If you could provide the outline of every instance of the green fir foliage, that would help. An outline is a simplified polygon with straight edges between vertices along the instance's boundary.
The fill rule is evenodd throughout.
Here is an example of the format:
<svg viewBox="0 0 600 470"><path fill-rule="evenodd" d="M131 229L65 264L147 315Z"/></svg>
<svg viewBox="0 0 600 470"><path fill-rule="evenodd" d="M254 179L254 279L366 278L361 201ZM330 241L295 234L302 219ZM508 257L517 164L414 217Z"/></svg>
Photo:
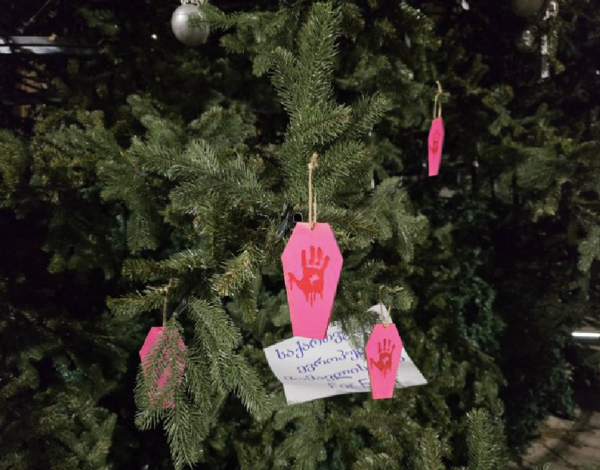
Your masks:
<svg viewBox="0 0 600 470"><path fill-rule="evenodd" d="M166 236L178 238L181 249L158 259L138 258L127 262L125 272L133 280L152 282L174 280L168 297L171 305L184 304L183 325L189 324L193 334L187 350L185 380L165 384L164 395L177 406L161 408L162 392L153 404L147 400L155 394L156 384L141 375L138 381L138 424L146 429L161 420L165 426L176 468L203 460L203 439L215 424L214 417L227 394L233 393L256 420L269 418L275 409L273 399L267 395L253 366L255 353L240 347L242 335L250 342L264 343L256 333L265 333L269 295L260 284L282 282L277 260L286 242L279 229L281 205L288 200L299 211L304 211L307 197L307 164L312 151L320 154L314 185L319 201L319 217L331 223L342 249L364 250L345 272L336 311L338 318L364 312L374 296L353 287L352 271L376 276L366 255L375 241L394 243L403 259L412 260L415 245L424 235L424 218L415 216L397 180L384 181L369 198L370 155L362 138L388 108L382 95L361 99L355 107L335 103L331 84L336 39L339 33L340 13L326 3L315 5L309 12L294 49L274 48L270 78L289 116L283 144L265 151L248 146L254 133L251 116L242 109L210 109L184 131L179 123L163 116L147 101L135 96L128 102L146 129L144 137L134 139L130 147L122 151L119 165L99 165L105 200L120 199L130 211L134 225L127 235L131 252L160 246ZM313 434L317 422L310 417L302 431L282 442L273 459L283 465L291 458L304 468L314 468L328 456L325 449L315 453L306 442L308 435L316 444L327 437ZM115 313L134 315L160 308L160 294L152 288L109 302ZM412 303L407 291L398 297L399 305L409 308ZM224 143L207 124L217 119L219 135L230 136ZM168 347L154 359L176 353ZM165 188L151 194L146 187ZM153 236L157 224L164 235Z"/></svg>
<svg viewBox="0 0 600 470"><path fill-rule="evenodd" d="M3 223L0 299L5 314L0 318L0 468L171 468L159 444L166 440L174 467L265 469L356 470L413 468L439 470L454 465L483 470L507 468L506 450L498 415L505 421L509 447L522 450L548 413L572 411L572 365L565 359L572 328L592 320L599 307L598 264L600 257L599 101L589 90L598 88L598 13L590 1L561 2L561 14L542 28L549 32L553 78L539 82L539 59L516 53L513 40L523 27L505 3L472 1L467 11L458 2L374 0L216 2L200 7L211 25L210 42L198 49L184 47L173 38L167 21L175 6L152 0L113 7L103 2L68 12L56 6L71 31L98 45L98 56L48 63L44 69L64 98L61 109L39 106L33 129L0 132L0 217ZM397 392L391 401L373 401L364 393L287 407L280 384L267 366L262 349L292 335L279 258L295 223L308 215L307 164L314 151L320 156L313 178L320 220L331 224L345 259L333 315L353 335L367 334L375 319L364 312L381 298L389 305L408 351L430 384ZM440 177L424 177L427 131L431 118L436 79L441 81L446 138ZM138 368L134 411L131 397L138 352L148 327L156 325L166 299L169 321L145 365ZM40 35L55 21L40 17ZM115 317L105 315L106 301Z"/></svg>

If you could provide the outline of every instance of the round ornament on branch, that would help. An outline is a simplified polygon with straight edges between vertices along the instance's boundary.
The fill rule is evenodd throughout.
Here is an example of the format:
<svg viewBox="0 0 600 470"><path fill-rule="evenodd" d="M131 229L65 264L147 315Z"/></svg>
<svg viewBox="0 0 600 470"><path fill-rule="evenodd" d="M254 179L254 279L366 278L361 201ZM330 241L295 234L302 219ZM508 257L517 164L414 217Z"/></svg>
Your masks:
<svg viewBox="0 0 600 470"><path fill-rule="evenodd" d="M556 0L549 0L546 9L546 16L544 19L556 17L558 15L559 11L559 2Z"/></svg>
<svg viewBox="0 0 600 470"><path fill-rule="evenodd" d="M197 46L206 42L210 31L208 24L202 23L198 25L192 26L188 23L191 17L196 16L203 18L203 13L198 9L198 5L206 4L208 0L182 0L182 4L174 11L171 20L172 31L177 39L184 44L190 46Z"/></svg>
<svg viewBox="0 0 600 470"><path fill-rule="evenodd" d="M517 38L516 44L519 51L525 53L532 53L536 51L537 47L537 27L530 25L523 30Z"/></svg>
<svg viewBox="0 0 600 470"><path fill-rule="evenodd" d="M544 4L544 0L512 0L512 10L515 15L522 17L529 17L534 16L539 13L542 8Z"/></svg>

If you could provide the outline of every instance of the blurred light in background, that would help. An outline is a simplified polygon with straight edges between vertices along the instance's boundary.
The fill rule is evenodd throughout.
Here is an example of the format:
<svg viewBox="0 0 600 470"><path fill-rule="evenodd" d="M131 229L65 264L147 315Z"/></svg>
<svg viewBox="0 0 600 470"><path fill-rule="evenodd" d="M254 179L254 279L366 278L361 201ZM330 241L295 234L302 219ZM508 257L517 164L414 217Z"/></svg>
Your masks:
<svg viewBox="0 0 600 470"><path fill-rule="evenodd" d="M596 339L600 338L600 333L596 332L572 332L572 336L578 338L587 338Z"/></svg>

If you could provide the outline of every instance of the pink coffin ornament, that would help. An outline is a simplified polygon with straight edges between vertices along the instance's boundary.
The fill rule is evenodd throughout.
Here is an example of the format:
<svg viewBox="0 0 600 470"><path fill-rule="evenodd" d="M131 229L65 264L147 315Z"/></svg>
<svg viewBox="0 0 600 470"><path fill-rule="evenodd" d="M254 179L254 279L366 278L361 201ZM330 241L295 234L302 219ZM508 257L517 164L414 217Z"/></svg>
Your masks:
<svg viewBox="0 0 600 470"><path fill-rule="evenodd" d="M365 349L367 359L373 399L379 399L392 398L394 390L395 382L402 351L402 342L396 327L394 324L383 325L378 323L374 328Z"/></svg>
<svg viewBox="0 0 600 470"><path fill-rule="evenodd" d="M428 162L429 176L437 176L439 171L441 160L444 137L444 127L442 117L440 117L433 119L428 138Z"/></svg>
<svg viewBox="0 0 600 470"><path fill-rule="evenodd" d="M158 346L157 342L162 334L164 329L163 327L153 327L147 336L142 347L139 352L143 369L147 380L156 380L156 394L150 393L150 397L153 401L157 399L163 399L161 391L171 376L171 366L167 366L159 377L151 377L153 371L150 365L149 360L154 348ZM177 358L178 368L178 383L180 383L183 377L185 364L183 359L179 354ZM163 408L173 408L175 405L172 399L166 398L163 403ZM186 349L185 344L180 337L178 352L184 353ZM161 372L154 370L156 375ZM164 361L169 360L165 356ZM166 355L166 350L164 354Z"/></svg>
<svg viewBox="0 0 600 470"><path fill-rule="evenodd" d="M309 223L297 223L282 255L282 260L288 301L294 337L295 336L317 339L325 339L343 263L343 259L330 225L325 223L316 223L312 231Z"/></svg>

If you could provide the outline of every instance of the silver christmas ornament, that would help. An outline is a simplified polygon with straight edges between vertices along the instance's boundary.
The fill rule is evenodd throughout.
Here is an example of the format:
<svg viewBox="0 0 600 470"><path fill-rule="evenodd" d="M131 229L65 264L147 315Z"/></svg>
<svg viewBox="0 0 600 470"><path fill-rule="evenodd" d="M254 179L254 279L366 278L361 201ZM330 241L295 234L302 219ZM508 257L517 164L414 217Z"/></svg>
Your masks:
<svg viewBox="0 0 600 470"><path fill-rule="evenodd" d="M540 12L544 4L544 0L512 0L512 10L515 15L522 17L530 17L535 15Z"/></svg>
<svg viewBox="0 0 600 470"><path fill-rule="evenodd" d="M189 19L194 15L200 16L201 19L203 16L202 12L198 9L197 4L185 3L178 7L174 12L171 19L172 30L176 38L185 45L192 46L197 46L206 42L210 31L208 24L203 24L193 27L189 25ZM197 3L205 3L205 1L201 1Z"/></svg>
<svg viewBox="0 0 600 470"><path fill-rule="evenodd" d="M546 9L546 13L544 19L547 19L552 18L557 16L559 11L559 2L556 0L549 0Z"/></svg>
<svg viewBox="0 0 600 470"><path fill-rule="evenodd" d="M533 26L529 26L524 29L520 35L518 36L516 44L519 51L525 53L530 53L535 52L537 44L536 43L536 37L537 29Z"/></svg>

